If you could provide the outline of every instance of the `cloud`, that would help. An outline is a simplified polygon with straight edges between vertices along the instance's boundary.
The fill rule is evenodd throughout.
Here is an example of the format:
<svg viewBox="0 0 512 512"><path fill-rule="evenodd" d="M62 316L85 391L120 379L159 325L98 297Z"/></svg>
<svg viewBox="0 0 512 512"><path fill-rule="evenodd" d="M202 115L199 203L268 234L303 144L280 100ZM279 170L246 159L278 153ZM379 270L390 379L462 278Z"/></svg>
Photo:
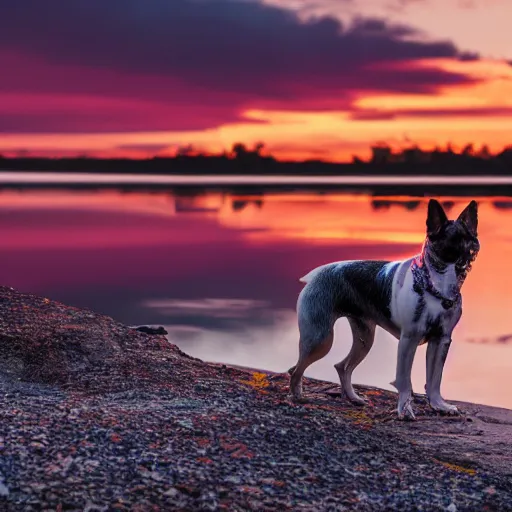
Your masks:
<svg viewBox="0 0 512 512"><path fill-rule="evenodd" d="M314 109L348 109L355 95L365 91L435 93L440 86L473 82L467 75L434 68L407 66L408 62L420 59L450 58L463 59L468 57L448 41L425 41L414 28L375 19L359 19L347 25L329 16L303 21L293 11L256 2L228 0L151 0L78 0L71 2L64 0L19 0L0 3L0 65L8 71L0 84L0 94L15 91L30 94L69 94L74 105L64 107L52 117L19 104L20 112L13 112L0 129L20 132L41 131L59 130L84 131L149 130L204 129L240 119L240 113L248 108ZM84 94L125 103L124 114L115 106L89 109L80 106L79 96ZM400 74L392 64L401 64Z"/></svg>

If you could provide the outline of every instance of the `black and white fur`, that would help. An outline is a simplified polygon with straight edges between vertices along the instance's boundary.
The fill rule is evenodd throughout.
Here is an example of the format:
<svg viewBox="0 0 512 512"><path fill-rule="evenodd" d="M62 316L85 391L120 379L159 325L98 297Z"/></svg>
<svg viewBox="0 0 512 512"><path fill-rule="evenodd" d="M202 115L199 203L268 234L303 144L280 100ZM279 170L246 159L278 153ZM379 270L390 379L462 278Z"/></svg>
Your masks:
<svg viewBox="0 0 512 512"><path fill-rule="evenodd" d="M416 349L420 344L427 343L427 376L425 389L432 409L457 415L458 409L443 399L440 390L443 369L450 345L452 333L462 314L461 287L480 248L477 236L477 203L472 200L455 221L449 221L441 205L433 198L428 204L427 234L421 253L405 261L341 261L318 267L301 279L306 285L299 295L297 309L300 335L298 363L289 370L291 374L290 391L294 400L302 400L302 376L309 365L325 356L332 348L334 324L338 318L347 317L353 334L352 348L346 358L335 366L344 394L355 404L365 404L364 400L355 393L351 381L353 371L365 358L373 345L376 326L380 326L399 340L395 386L399 393L397 412L400 419L413 419L411 371Z"/></svg>

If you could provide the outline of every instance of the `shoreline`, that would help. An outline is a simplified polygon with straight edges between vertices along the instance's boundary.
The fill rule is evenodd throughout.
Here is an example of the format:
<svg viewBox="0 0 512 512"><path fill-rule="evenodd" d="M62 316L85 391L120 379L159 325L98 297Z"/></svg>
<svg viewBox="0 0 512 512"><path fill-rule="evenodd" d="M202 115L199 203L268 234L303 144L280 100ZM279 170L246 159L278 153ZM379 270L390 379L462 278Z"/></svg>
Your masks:
<svg viewBox="0 0 512 512"><path fill-rule="evenodd" d="M392 185L429 185L436 184L440 186L447 185L489 185L508 186L512 185L512 175L469 175L469 176L434 174L395 175L391 174L353 174L333 175L311 174L307 175L295 174L215 174L201 173L191 174L181 173L155 174L138 172L134 173L112 173L100 171L93 172L73 171L58 171L54 172L40 171L28 171L0 170L0 183L4 184L15 183L58 184L62 183L75 184L105 184L115 183L121 185L127 184L190 185L197 183L207 185L306 185ZM18 181L20 177L24 178Z"/></svg>
<svg viewBox="0 0 512 512"><path fill-rule="evenodd" d="M497 208L505 209L512 208L512 176L490 176L478 175L466 177L453 175L320 175L247 175L163 174L80 172L52 172L0 171L0 188L6 190L105 190L118 189L124 191L164 191L195 195L204 191L248 194L291 193L299 191L323 194L345 192L371 195L376 199L408 195L412 198L421 198L431 195L441 195L456 198L461 197L494 197Z"/></svg>

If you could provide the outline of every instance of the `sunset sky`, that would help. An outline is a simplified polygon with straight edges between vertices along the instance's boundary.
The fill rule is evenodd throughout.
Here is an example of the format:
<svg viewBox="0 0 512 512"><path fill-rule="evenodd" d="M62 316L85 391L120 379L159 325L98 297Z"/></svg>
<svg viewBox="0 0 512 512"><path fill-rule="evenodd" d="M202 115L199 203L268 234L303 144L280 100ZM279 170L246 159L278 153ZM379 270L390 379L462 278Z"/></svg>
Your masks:
<svg viewBox="0 0 512 512"><path fill-rule="evenodd" d="M511 143L512 123L512 2L506 0L77 0L20 0L0 3L0 154L129 156L134 157L173 154L177 147L191 144L201 151L216 152L229 149L234 142L265 142L269 150L279 158L349 160L353 154L367 157L369 145L384 141L397 148L417 143L425 148L450 143L458 148L469 142L488 145L494 152Z"/></svg>

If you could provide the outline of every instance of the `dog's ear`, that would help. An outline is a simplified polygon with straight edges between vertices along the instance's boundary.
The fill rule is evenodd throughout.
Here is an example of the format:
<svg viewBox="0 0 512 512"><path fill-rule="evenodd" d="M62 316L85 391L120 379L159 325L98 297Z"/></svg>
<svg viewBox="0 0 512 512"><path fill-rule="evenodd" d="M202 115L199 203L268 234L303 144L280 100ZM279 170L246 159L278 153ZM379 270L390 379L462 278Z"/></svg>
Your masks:
<svg viewBox="0 0 512 512"><path fill-rule="evenodd" d="M435 234L448 220L448 219L444 210L440 203L434 199L430 199L428 206L428 212L426 224L427 224L427 234L430 235Z"/></svg>
<svg viewBox="0 0 512 512"><path fill-rule="evenodd" d="M463 223L475 237L477 235L478 219L478 206L476 201L472 200L464 210L462 211L457 220Z"/></svg>

